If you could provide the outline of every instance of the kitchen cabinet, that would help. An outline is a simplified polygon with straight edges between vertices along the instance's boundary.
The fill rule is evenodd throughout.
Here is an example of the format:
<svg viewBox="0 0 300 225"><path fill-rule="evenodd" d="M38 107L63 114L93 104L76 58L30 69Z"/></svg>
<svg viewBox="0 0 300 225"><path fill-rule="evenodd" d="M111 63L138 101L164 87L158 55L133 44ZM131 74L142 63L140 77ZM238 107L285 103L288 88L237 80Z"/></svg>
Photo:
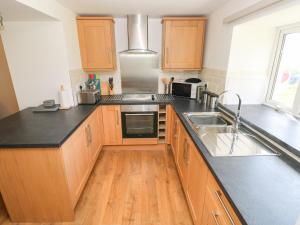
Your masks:
<svg viewBox="0 0 300 225"><path fill-rule="evenodd" d="M102 149L102 137L103 133L102 128L102 112L101 107L98 107L96 111L88 118L86 128L87 137L89 152L90 150L90 158L92 162L95 162L101 149Z"/></svg>
<svg viewBox="0 0 300 225"><path fill-rule="evenodd" d="M211 173L209 173L206 188L205 200L202 217L202 223L200 224L207 225L215 224L224 225L230 225L234 224L236 225L240 225L242 224L235 213L233 209L224 195L224 194Z"/></svg>
<svg viewBox="0 0 300 225"><path fill-rule="evenodd" d="M101 129L102 123L100 115L101 110L98 106L91 114L72 134L63 144L61 147L51 148L17 148L1 149L0 154L0 187L2 196L11 219L14 222L34 222L39 223L66 222L74 220L74 209L92 170L98 155L101 148Z"/></svg>
<svg viewBox="0 0 300 225"><path fill-rule="evenodd" d="M180 131L179 126L180 122L174 110L172 110L171 115L170 129L171 137L171 149L172 149L175 160L177 162L178 149L179 139L179 133Z"/></svg>
<svg viewBox="0 0 300 225"><path fill-rule="evenodd" d="M106 106L102 106L103 130L104 144L105 145L121 145L122 143L122 130L121 119L120 106L118 105L108 105Z"/></svg>
<svg viewBox="0 0 300 225"><path fill-rule="evenodd" d="M172 147L177 145L177 157L175 153L174 156L178 172L181 182L189 207L195 225L233 225L231 224L240 225L241 223L229 202L220 188L195 145L174 111L173 110L171 123L173 123L171 144L173 151L176 147ZM179 130L179 135L178 142L175 135L178 132L175 130ZM178 121L176 125L176 120Z"/></svg>
<svg viewBox="0 0 300 225"><path fill-rule="evenodd" d="M177 161L178 169L182 184L184 190L186 191L187 189L187 183L188 169L189 161L190 155L189 157L190 151L191 141L185 129L181 123L180 126L179 142L178 149L178 154Z"/></svg>
<svg viewBox="0 0 300 225"><path fill-rule="evenodd" d="M96 160L101 149L101 137L102 121L99 115L101 113L101 109L99 106L73 134L65 143L62 147L63 159L64 159L66 176L68 181L72 202L73 206L75 206L79 198L87 180Z"/></svg>
<svg viewBox="0 0 300 225"><path fill-rule="evenodd" d="M204 45L205 30L206 18L202 17L164 17L162 21L163 25L163 42L162 65L162 70L201 70L202 66Z"/></svg>
<svg viewBox="0 0 300 225"><path fill-rule="evenodd" d="M88 126L85 122L84 124L77 129L73 134L65 143L62 147L62 152L65 168L66 177L68 181L72 205L75 206L80 196L80 195L88 176L90 161L90 156L88 150L88 139L89 139L86 127Z"/></svg>
<svg viewBox="0 0 300 225"><path fill-rule="evenodd" d="M202 213L205 197L206 186L208 173L208 168L206 164L197 149L193 142L190 147L190 156L188 160L189 162L188 168L187 189L187 198L195 225L201 225Z"/></svg>
<svg viewBox="0 0 300 225"><path fill-rule="evenodd" d="M115 70L116 66L115 40L114 33L114 22L112 17L77 17L77 21L79 41L80 47L81 58L83 70L88 71L96 71Z"/></svg>

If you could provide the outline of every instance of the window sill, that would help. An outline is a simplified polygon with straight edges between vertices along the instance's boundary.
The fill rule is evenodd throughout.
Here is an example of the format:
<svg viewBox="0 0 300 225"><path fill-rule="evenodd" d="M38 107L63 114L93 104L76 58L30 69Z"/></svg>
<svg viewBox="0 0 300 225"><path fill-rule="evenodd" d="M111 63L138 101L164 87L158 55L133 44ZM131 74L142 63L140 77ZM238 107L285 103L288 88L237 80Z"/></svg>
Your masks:
<svg viewBox="0 0 300 225"><path fill-rule="evenodd" d="M259 132L266 136L298 157L300 157L300 137L299 139L300 131L300 120L284 112L277 111L273 108L267 105L261 104L262 105L256 104L258 105L242 105L241 112L241 121L248 124ZM225 105L226 109L231 113L236 111L236 105Z"/></svg>

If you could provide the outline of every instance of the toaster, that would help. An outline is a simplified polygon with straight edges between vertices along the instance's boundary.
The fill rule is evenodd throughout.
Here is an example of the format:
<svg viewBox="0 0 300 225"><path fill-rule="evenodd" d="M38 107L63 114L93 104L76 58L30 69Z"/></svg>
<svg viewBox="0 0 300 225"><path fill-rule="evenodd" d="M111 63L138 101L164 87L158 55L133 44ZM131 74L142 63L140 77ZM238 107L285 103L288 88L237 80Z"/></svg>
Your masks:
<svg viewBox="0 0 300 225"><path fill-rule="evenodd" d="M78 100L79 104L97 104L95 103L99 102L100 98L100 91L98 90L83 90L79 92L79 98Z"/></svg>

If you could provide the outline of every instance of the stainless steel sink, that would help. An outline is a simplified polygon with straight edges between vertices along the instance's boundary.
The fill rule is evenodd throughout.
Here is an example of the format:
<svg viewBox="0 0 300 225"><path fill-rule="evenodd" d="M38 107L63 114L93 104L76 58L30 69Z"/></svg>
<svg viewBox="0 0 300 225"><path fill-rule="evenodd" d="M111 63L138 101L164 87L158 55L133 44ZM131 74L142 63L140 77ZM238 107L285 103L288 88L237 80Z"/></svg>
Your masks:
<svg viewBox="0 0 300 225"><path fill-rule="evenodd" d="M256 135L251 133L246 129L242 125L237 131L233 125L233 121L222 113L218 112L207 112L205 113L183 113L185 118L201 140L209 152L213 156L250 156L273 155L278 155L278 152L269 144L260 137Z"/></svg>

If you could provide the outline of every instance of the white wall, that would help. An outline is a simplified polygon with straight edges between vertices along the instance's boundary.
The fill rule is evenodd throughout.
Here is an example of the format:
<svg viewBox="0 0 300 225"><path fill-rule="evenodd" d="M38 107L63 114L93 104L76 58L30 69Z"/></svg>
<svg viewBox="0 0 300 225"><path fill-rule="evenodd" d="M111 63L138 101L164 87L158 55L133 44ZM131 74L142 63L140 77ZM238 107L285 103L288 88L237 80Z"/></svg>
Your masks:
<svg viewBox="0 0 300 225"><path fill-rule="evenodd" d="M300 22L300 4L291 6L250 21L236 26L234 27L233 32L229 60L226 81L226 89L234 91L240 94L244 103L251 104L263 103L265 101L270 75L270 64L272 63L273 49L275 45L274 43L278 27L299 22Z"/></svg>
<svg viewBox="0 0 300 225"><path fill-rule="evenodd" d="M225 18L256 3L261 0L249 0L245 1L235 0L231 0L216 10L208 16L208 20L206 38L205 46L204 63L204 67L209 68L221 70L226 70L227 68L231 42L233 28L234 24L224 24L223 22Z"/></svg>
<svg viewBox="0 0 300 225"><path fill-rule="evenodd" d="M16 0L19 2L38 11L43 13L56 19L62 22L63 30L63 35L65 39L65 43L67 50L69 70L73 70L81 68L80 52L79 47L76 20L76 14L70 10L64 7L60 4L54 0Z"/></svg>
<svg viewBox="0 0 300 225"><path fill-rule="evenodd" d="M209 83L208 88L212 87L212 91L219 92L226 89L232 90L242 95L245 103L260 103L264 101L267 89L268 81L268 72L271 53L272 51L275 32L276 27L289 23L296 22L299 15L299 0L288 0L278 3L232 22L228 24L224 23L224 19L236 14L252 6L257 3L267 1L261 0L251 0L245 1L231 0L209 15L205 47L204 62L204 70L199 75ZM289 12L283 13L283 9L294 8Z"/></svg>
<svg viewBox="0 0 300 225"><path fill-rule="evenodd" d="M270 59L272 52L275 36L275 28L273 27L260 26L259 23L255 25L251 23L238 26L234 28L233 33L231 48L226 79L226 85L225 89L238 93L241 95L244 104L255 104L264 102L268 84L268 75Z"/></svg>
<svg viewBox="0 0 300 225"><path fill-rule="evenodd" d="M17 98L20 110L30 106L36 106L42 103L43 100L50 99L54 99L58 102L58 91L61 84L65 85L70 91L70 82L67 52L63 33L64 33L62 23L58 22L5 22L5 29L2 33L3 42Z"/></svg>

